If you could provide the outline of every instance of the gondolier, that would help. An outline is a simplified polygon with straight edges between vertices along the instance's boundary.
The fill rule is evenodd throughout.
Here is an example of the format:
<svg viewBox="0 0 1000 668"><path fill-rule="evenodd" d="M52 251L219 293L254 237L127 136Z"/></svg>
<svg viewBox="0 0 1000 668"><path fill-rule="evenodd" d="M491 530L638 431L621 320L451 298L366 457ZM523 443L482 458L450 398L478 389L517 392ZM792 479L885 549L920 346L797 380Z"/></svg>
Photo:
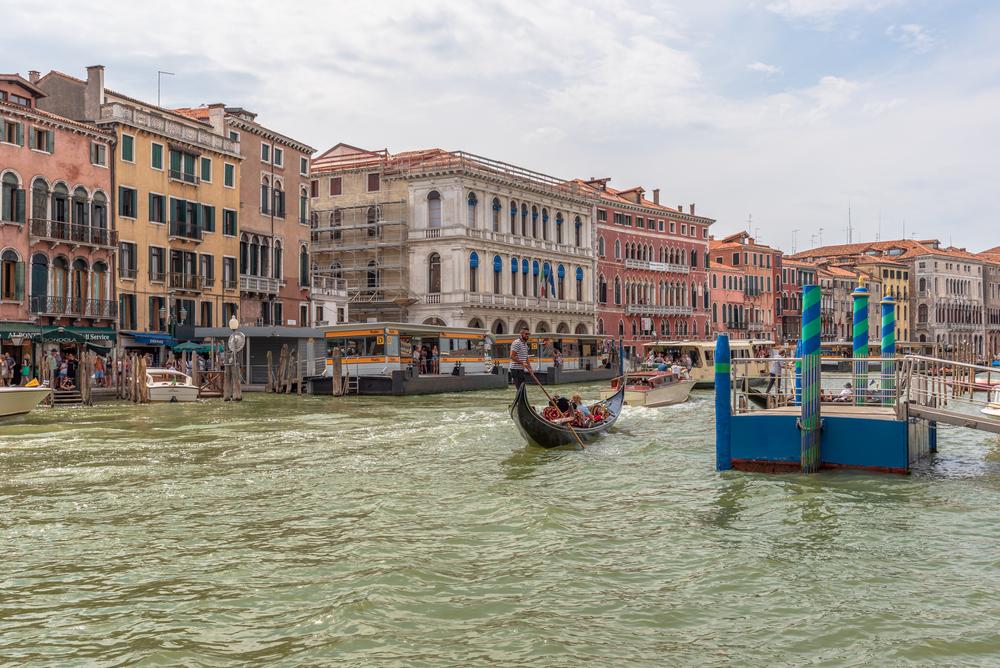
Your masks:
<svg viewBox="0 0 1000 668"><path fill-rule="evenodd" d="M523 328L520 333L518 338L513 341L510 351L510 357L509 370L516 389L519 389L525 381L525 374L531 374L531 369L529 359L530 350L528 342L529 338L529 329Z"/></svg>

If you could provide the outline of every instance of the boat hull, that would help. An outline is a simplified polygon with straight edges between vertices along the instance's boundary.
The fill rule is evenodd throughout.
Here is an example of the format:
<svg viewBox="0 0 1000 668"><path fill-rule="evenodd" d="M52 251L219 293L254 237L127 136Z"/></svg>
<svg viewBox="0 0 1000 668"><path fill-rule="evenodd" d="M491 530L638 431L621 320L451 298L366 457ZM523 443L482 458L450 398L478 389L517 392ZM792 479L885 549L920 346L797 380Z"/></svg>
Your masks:
<svg viewBox="0 0 1000 668"><path fill-rule="evenodd" d="M692 390L697 382L693 380L682 380L662 385L648 390L632 390L626 385L624 402L631 406L639 406L652 408L673 405L687 401ZM602 398L607 399L614 395L616 391L612 389L602 391Z"/></svg>
<svg viewBox="0 0 1000 668"><path fill-rule="evenodd" d="M26 414L32 410L42 401L50 395L51 389L44 387L33 388L21 387L11 387L7 388L0 388L0 417L7 417Z"/></svg>
<svg viewBox="0 0 1000 668"><path fill-rule="evenodd" d="M179 385L155 385L149 387L149 398L151 402L192 402L198 399L198 388L193 386Z"/></svg>
<svg viewBox="0 0 1000 668"><path fill-rule="evenodd" d="M624 388L607 400L608 410L612 416L599 426L591 428L579 428L571 429L550 423L539 415L528 401L526 391L527 385L521 385L510 409L510 414L522 436L529 442L544 448L552 448L568 445L578 445L576 435L584 443L590 443L613 425L620 415L624 399Z"/></svg>

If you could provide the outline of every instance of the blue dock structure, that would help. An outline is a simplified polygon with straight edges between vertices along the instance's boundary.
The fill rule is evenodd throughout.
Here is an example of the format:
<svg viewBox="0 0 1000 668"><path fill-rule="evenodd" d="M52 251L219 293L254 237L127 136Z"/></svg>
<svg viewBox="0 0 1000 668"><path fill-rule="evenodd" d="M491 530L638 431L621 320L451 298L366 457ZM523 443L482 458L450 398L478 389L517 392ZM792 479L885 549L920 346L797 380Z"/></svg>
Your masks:
<svg viewBox="0 0 1000 668"><path fill-rule="evenodd" d="M936 452L949 431L942 424L1000 434L1000 369L917 355L896 356L893 299L881 300L883 330L880 357L868 357L867 290L857 295L858 332L863 333L863 346L857 350L850 369L820 371L819 312L820 286L810 285L803 288L802 337L794 359L784 361L790 369L795 366L795 381L777 385L772 393L749 387L745 379L755 373L745 361L731 356L728 336L720 335L716 343L715 359L716 423L716 469L745 471L810 473L828 469L849 469L906 474L919 459ZM991 392L962 389L954 379L975 377L977 387L995 387Z"/></svg>

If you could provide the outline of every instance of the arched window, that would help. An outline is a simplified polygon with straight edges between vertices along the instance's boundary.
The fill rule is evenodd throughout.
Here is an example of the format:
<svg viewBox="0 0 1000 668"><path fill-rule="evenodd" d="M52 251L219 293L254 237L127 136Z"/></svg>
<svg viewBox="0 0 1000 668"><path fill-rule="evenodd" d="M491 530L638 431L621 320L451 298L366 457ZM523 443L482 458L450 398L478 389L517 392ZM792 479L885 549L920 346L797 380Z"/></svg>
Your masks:
<svg viewBox="0 0 1000 668"><path fill-rule="evenodd" d="M283 276L283 249L280 240L275 240L273 251L272 277L280 280Z"/></svg>
<svg viewBox="0 0 1000 668"><path fill-rule="evenodd" d="M484 327L482 321L478 318L473 318L469 321L468 326L470 328L483 329Z"/></svg>
<svg viewBox="0 0 1000 668"><path fill-rule="evenodd" d="M621 245L620 240L616 239L615 242L615 246L614 259L618 260L622 259L621 250Z"/></svg>
<svg viewBox="0 0 1000 668"><path fill-rule="evenodd" d="M542 227L542 240L548 240L549 236L548 229L549 214L547 209L543 208L541 211Z"/></svg>
<svg viewBox="0 0 1000 668"><path fill-rule="evenodd" d="M107 218L108 205L106 197L103 192L97 191L92 198L91 211L91 226L96 229L91 233L101 245L109 245L108 237L104 232L108 226L108 216Z"/></svg>
<svg viewBox="0 0 1000 668"><path fill-rule="evenodd" d="M516 234L517 230L517 219L518 207L516 202L512 200L510 204L510 234Z"/></svg>
<svg viewBox="0 0 1000 668"><path fill-rule="evenodd" d="M52 192L50 213L52 221L63 222L68 222L69 218L69 197L67 187L61 183L57 183L54 187Z"/></svg>
<svg viewBox="0 0 1000 668"><path fill-rule="evenodd" d="M74 225L83 226L88 225L89 219L89 198L86 190L82 187L78 187L73 191L72 208L72 221Z"/></svg>
<svg viewBox="0 0 1000 668"><path fill-rule="evenodd" d="M380 274L378 264L375 260L368 261L367 270L367 287L370 289L375 289L379 287L380 281Z"/></svg>
<svg viewBox="0 0 1000 668"><path fill-rule="evenodd" d="M576 326L575 331L576 334L587 334L587 327L585 324L581 323Z"/></svg>
<svg viewBox="0 0 1000 668"><path fill-rule="evenodd" d="M532 290L532 296L539 297L540 278L541 268L538 261L534 260L531 264Z"/></svg>
<svg viewBox="0 0 1000 668"><path fill-rule="evenodd" d="M98 261L93 264L92 275L92 280L90 288L90 299L99 302L106 302L109 296L108 288L109 288L107 265L102 261ZM102 315L99 306L94 314L98 316Z"/></svg>
<svg viewBox="0 0 1000 668"><path fill-rule="evenodd" d="M522 330L526 329L530 330L529 326L527 322L523 320L519 320L512 331L516 334L519 334Z"/></svg>
<svg viewBox="0 0 1000 668"><path fill-rule="evenodd" d="M39 176L33 181L32 188L31 219L44 220L49 219L48 208L49 195L47 182Z"/></svg>
<svg viewBox="0 0 1000 668"><path fill-rule="evenodd" d="M576 215L574 222L575 246L580 247L582 244L582 221L580 217Z"/></svg>
<svg viewBox="0 0 1000 668"><path fill-rule="evenodd" d="M583 283L584 273L582 267L577 267L575 272L576 292L576 301L584 301L583 296Z"/></svg>
<svg viewBox="0 0 1000 668"><path fill-rule="evenodd" d="M428 223L428 227L433 228L440 228L442 225L442 205L440 193L433 189L427 196Z"/></svg>
<svg viewBox="0 0 1000 668"><path fill-rule="evenodd" d="M42 313L47 311L48 277L48 271L49 261L47 256L42 253L36 253L32 256L31 265L31 298L29 307L32 313Z"/></svg>
<svg viewBox="0 0 1000 668"><path fill-rule="evenodd" d="M603 318L599 319L598 318L597 327L597 332L600 336L605 334L605 329L604 322Z"/></svg>
<svg viewBox="0 0 1000 668"><path fill-rule="evenodd" d="M381 212L380 207L374 206L369 206L366 212L366 222L367 236L371 238L378 237L380 233L378 222L381 218Z"/></svg>
<svg viewBox="0 0 1000 668"><path fill-rule="evenodd" d="M563 216L561 212L557 212L555 220L556 232L556 242L562 245L563 241Z"/></svg>
<svg viewBox="0 0 1000 668"><path fill-rule="evenodd" d="M501 294L502 288L502 277L503 261L499 255L495 255L493 259L493 290L494 294Z"/></svg>
<svg viewBox="0 0 1000 668"><path fill-rule="evenodd" d="M624 336L625 331L624 322L623 320L620 320L618 326L618 332L619 336Z"/></svg>
<svg viewBox="0 0 1000 668"><path fill-rule="evenodd" d="M441 259L439 254L435 252L430 255L428 262L428 292L431 294L439 294L441 291Z"/></svg>
<svg viewBox="0 0 1000 668"><path fill-rule="evenodd" d="M70 312L80 314L84 313L84 302L89 289L88 272L88 264L86 260L82 258L77 258L72 262L70 275L71 299Z"/></svg>
<svg viewBox="0 0 1000 668"><path fill-rule="evenodd" d="M559 322L556 328L556 333L561 334L570 334L570 329L568 324L564 322Z"/></svg>
<svg viewBox="0 0 1000 668"><path fill-rule="evenodd" d="M479 291L478 280L479 257L477 252L473 251L470 253L469 266L469 290L474 293Z"/></svg>
<svg viewBox="0 0 1000 668"><path fill-rule="evenodd" d="M605 241L603 236L598 236L598 254L601 258L605 256Z"/></svg>
<svg viewBox="0 0 1000 668"><path fill-rule="evenodd" d="M921 304L918 308L918 323L928 323L928 308L927 304Z"/></svg>
<svg viewBox="0 0 1000 668"><path fill-rule="evenodd" d="M267 176L263 176L261 182L260 207L262 213L267 214L270 212L270 182Z"/></svg>
<svg viewBox="0 0 1000 668"><path fill-rule="evenodd" d="M503 320L497 319L492 326L492 332L496 334L505 334L505 325Z"/></svg>
<svg viewBox="0 0 1000 668"><path fill-rule="evenodd" d="M299 283L301 287L306 287L310 284L309 269L309 256L307 248L303 246L300 247L299 260Z"/></svg>
<svg viewBox="0 0 1000 668"><path fill-rule="evenodd" d="M249 268L247 274L255 276L259 275L259 241L257 237L253 236L250 241L249 248Z"/></svg>
<svg viewBox="0 0 1000 668"><path fill-rule="evenodd" d="M920 293L924 293L926 290L926 285L927 283L925 278L920 278L918 284L918 289Z"/></svg>
<svg viewBox="0 0 1000 668"><path fill-rule="evenodd" d="M304 225L307 224L308 218L308 195L304 186L300 188L299 201L299 223Z"/></svg>
<svg viewBox="0 0 1000 668"><path fill-rule="evenodd" d="M492 201L492 228L493 232L497 233L501 232L501 216L502 206L498 198L494 197Z"/></svg>
<svg viewBox="0 0 1000 668"><path fill-rule="evenodd" d="M341 263L338 261L333 261L330 266L331 275L335 278L343 278L343 272Z"/></svg>
<svg viewBox="0 0 1000 668"><path fill-rule="evenodd" d="M23 299L24 273L24 268L19 255L15 250L9 248L0 253L0 295L3 299L19 301Z"/></svg>
<svg viewBox="0 0 1000 668"><path fill-rule="evenodd" d="M241 234L240 243L240 273L245 274L249 274L249 244L247 236L245 234Z"/></svg>
<svg viewBox="0 0 1000 668"><path fill-rule="evenodd" d="M24 222L25 218L25 198L23 189L20 188L20 182L17 176L11 172L7 172L0 180L0 187L2 191L0 198L2 202L2 210L0 210L0 220L18 222Z"/></svg>
<svg viewBox="0 0 1000 668"><path fill-rule="evenodd" d="M621 305L622 301L622 288L620 278L616 276L614 283L614 305Z"/></svg>
<svg viewBox="0 0 1000 668"><path fill-rule="evenodd" d="M467 199L467 225L469 228L473 228L477 227L476 220L476 215L478 200L474 192L469 192Z"/></svg>
<svg viewBox="0 0 1000 668"><path fill-rule="evenodd" d="M522 204L521 211L521 230L522 236L527 237L529 236L528 231L529 230L528 223L528 208L526 204Z"/></svg>
<svg viewBox="0 0 1000 668"><path fill-rule="evenodd" d="M697 261L698 255L696 249L691 249L690 254L690 267L695 268L698 266Z"/></svg>
<svg viewBox="0 0 1000 668"><path fill-rule="evenodd" d="M539 333L548 333L550 330L548 323L544 321L540 321L537 325L536 330Z"/></svg>
<svg viewBox="0 0 1000 668"><path fill-rule="evenodd" d="M281 181L275 178L273 184L272 202L274 215L279 218L285 218L285 195L282 189Z"/></svg>
<svg viewBox="0 0 1000 668"><path fill-rule="evenodd" d="M557 295L558 299L565 299L565 267L561 264L556 268L557 288Z"/></svg>
<svg viewBox="0 0 1000 668"><path fill-rule="evenodd" d="M600 303L607 303L607 283L605 278L602 273L599 277L598 286L598 298Z"/></svg>

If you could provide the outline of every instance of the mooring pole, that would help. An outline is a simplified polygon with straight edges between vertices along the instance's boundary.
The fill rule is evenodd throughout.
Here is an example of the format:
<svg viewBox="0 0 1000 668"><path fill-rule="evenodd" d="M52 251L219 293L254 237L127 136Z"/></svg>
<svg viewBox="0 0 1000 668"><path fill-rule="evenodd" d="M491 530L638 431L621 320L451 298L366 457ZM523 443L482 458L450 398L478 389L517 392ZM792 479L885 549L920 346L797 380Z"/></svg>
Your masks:
<svg viewBox="0 0 1000 668"><path fill-rule="evenodd" d="M795 358L796 358L794 366L795 372L795 390L794 401L795 405L801 405L802 397L802 385L801 381L802 369L802 340L800 339L796 341L795 352Z"/></svg>
<svg viewBox="0 0 1000 668"><path fill-rule="evenodd" d="M883 406L893 406L895 397L895 351L896 347L895 332L895 302L892 296L885 296L881 302L881 356L883 360L881 364L881 390Z"/></svg>
<svg viewBox="0 0 1000 668"><path fill-rule="evenodd" d="M869 325L868 312L869 290L861 284L852 292L853 304L853 376L855 405L864 405L866 400L869 347Z"/></svg>
<svg viewBox="0 0 1000 668"><path fill-rule="evenodd" d="M801 436L800 465L803 473L811 473L819 470L821 462L821 419L820 392L821 388L820 365L820 301L821 291L818 285L803 285L801 388L801 414L799 425Z"/></svg>
<svg viewBox="0 0 1000 668"><path fill-rule="evenodd" d="M731 452L731 423L732 419L731 394L731 357L728 333L720 333L717 339L715 349L715 399L716 421L716 468L720 471L732 469Z"/></svg>

